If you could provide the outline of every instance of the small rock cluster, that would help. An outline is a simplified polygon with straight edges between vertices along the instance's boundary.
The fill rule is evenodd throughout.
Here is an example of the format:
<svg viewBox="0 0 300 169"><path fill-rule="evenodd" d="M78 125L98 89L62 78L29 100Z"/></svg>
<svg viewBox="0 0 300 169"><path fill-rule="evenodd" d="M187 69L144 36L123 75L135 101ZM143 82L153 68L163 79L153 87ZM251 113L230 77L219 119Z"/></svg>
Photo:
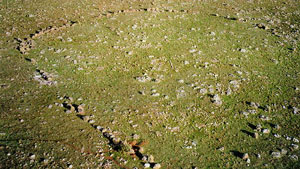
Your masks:
<svg viewBox="0 0 300 169"><path fill-rule="evenodd" d="M143 154L144 152L143 146L144 142L137 143L136 139L138 139L139 135L132 135L135 140L131 142L123 141L115 135L113 131L110 130L112 129L101 127L103 126L95 125L95 120L92 119L94 115L86 115L86 113L84 110L84 104L77 105L72 103L74 98L66 96L64 97L65 101L62 104L65 109L66 114L67 113L76 113L77 116L84 121L88 123L94 128L102 133L103 136L109 140L109 143L115 151L123 151L127 152L130 156L135 157L137 157L142 160L145 167L146 168L160 169L161 167L160 163L155 163L153 155L149 155Z"/></svg>
<svg viewBox="0 0 300 169"><path fill-rule="evenodd" d="M26 54L33 48L35 43L34 44L34 39L35 39L43 35L48 33L52 33L66 28L69 27L73 26L76 22L70 21L72 22L68 22L59 27L55 26L50 26L46 28L36 31L35 33L30 35L30 38L19 39L16 39L18 42L17 50L19 50L21 54Z"/></svg>
<svg viewBox="0 0 300 169"><path fill-rule="evenodd" d="M53 77L55 76L42 70L37 69L33 78L35 80L39 82L40 82L41 85L47 85L51 86L52 85L56 85L57 83L57 81L53 81Z"/></svg>

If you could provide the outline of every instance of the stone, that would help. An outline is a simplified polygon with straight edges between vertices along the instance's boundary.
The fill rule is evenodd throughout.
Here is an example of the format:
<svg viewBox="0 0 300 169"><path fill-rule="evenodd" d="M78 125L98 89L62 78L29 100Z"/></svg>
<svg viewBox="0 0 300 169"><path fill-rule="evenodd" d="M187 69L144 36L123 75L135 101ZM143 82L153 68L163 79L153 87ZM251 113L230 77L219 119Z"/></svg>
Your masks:
<svg viewBox="0 0 300 169"><path fill-rule="evenodd" d="M33 154L31 155L30 156L29 158L32 160L35 160L36 156Z"/></svg>
<svg viewBox="0 0 300 169"><path fill-rule="evenodd" d="M291 148L292 151L298 150L299 149L299 145L295 144L291 144L290 148Z"/></svg>
<svg viewBox="0 0 300 169"><path fill-rule="evenodd" d="M153 169L160 169L161 167L162 166L158 163L154 165Z"/></svg>
<svg viewBox="0 0 300 169"><path fill-rule="evenodd" d="M281 153L279 152L272 152L271 155L272 157L277 158L281 158Z"/></svg>
<svg viewBox="0 0 300 169"><path fill-rule="evenodd" d="M158 93L152 93L151 96L156 97L160 96L160 94Z"/></svg>
<svg viewBox="0 0 300 169"><path fill-rule="evenodd" d="M245 160L249 159L249 157L248 153L244 153L242 156L242 159Z"/></svg>
<svg viewBox="0 0 300 169"><path fill-rule="evenodd" d="M88 123L92 124L95 123L95 120L88 120Z"/></svg>
<svg viewBox="0 0 300 169"><path fill-rule="evenodd" d="M152 155L151 154L148 158L148 160L150 163L154 163L154 156Z"/></svg>
<svg viewBox="0 0 300 169"><path fill-rule="evenodd" d="M297 138L293 138L293 142L298 143L299 143L299 140Z"/></svg>
<svg viewBox="0 0 300 169"><path fill-rule="evenodd" d="M222 147L218 148L218 150L222 152L226 149L224 147Z"/></svg>
<svg viewBox="0 0 300 169"><path fill-rule="evenodd" d="M83 105L79 105L77 108L77 112L81 115L84 115L85 114ZM72 107L73 107L73 106L72 105Z"/></svg>
<svg viewBox="0 0 300 169"><path fill-rule="evenodd" d="M298 161L298 156L296 155L291 155L289 156L291 160L296 161Z"/></svg>
<svg viewBox="0 0 300 169"><path fill-rule="evenodd" d="M229 87L226 92L226 96L227 94L228 96L232 94L232 91L230 87Z"/></svg>
<svg viewBox="0 0 300 169"><path fill-rule="evenodd" d="M145 163L144 166L146 168L150 168L150 163Z"/></svg>
<svg viewBox="0 0 300 169"><path fill-rule="evenodd" d="M281 154L286 155L288 151L285 149L281 149Z"/></svg>
<svg viewBox="0 0 300 169"><path fill-rule="evenodd" d="M251 160L249 158L245 161L248 163L251 163Z"/></svg>
<svg viewBox="0 0 300 169"><path fill-rule="evenodd" d="M270 132L270 130L268 129L264 129L261 131L265 134L269 134Z"/></svg>
<svg viewBox="0 0 300 169"><path fill-rule="evenodd" d="M212 99L212 102L218 106L221 106L222 105L222 101L219 95L217 94L215 94Z"/></svg>
<svg viewBox="0 0 300 169"><path fill-rule="evenodd" d="M208 90L204 88L200 89L199 88L199 92L202 94L207 94Z"/></svg>
<svg viewBox="0 0 300 169"><path fill-rule="evenodd" d="M243 53L247 52L247 50L245 49L239 49L239 51Z"/></svg>
<svg viewBox="0 0 300 169"><path fill-rule="evenodd" d="M83 121L88 122L90 120L90 116L84 116L82 117Z"/></svg>
<svg viewBox="0 0 300 169"><path fill-rule="evenodd" d="M142 161L147 162L148 161L148 157L149 156L145 155L142 157Z"/></svg>
<svg viewBox="0 0 300 169"><path fill-rule="evenodd" d="M299 113L299 109L297 107L293 107L293 112L294 114L298 114Z"/></svg>
<svg viewBox="0 0 300 169"><path fill-rule="evenodd" d="M184 80L181 79L177 81L180 83L184 83Z"/></svg>
<svg viewBox="0 0 300 169"><path fill-rule="evenodd" d="M254 138L257 139L259 138L259 135L256 131L253 135Z"/></svg>
<svg viewBox="0 0 300 169"><path fill-rule="evenodd" d="M134 136L132 136L134 140L138 140L140 138L139 135L135 134L132 135Z"/></svg>

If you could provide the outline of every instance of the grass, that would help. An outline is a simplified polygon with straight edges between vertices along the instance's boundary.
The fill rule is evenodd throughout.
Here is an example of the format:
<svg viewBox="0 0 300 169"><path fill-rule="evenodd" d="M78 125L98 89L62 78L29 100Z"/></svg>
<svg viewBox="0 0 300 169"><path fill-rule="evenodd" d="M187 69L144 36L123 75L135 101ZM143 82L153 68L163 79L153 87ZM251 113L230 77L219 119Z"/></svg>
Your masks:
<svg viewBox="0 0 300 169"><path fill-rule="evenodd" d="M1 93L1 130L0 153L1 167L46 168L64 168L72 166L76 168L123 168L142 167L143 163L140 159L131 157L125 152L113 150L105 137L73 113L67 115L65 108L60 106L65 100L64 95L74 98L73 104L83 104L88 115L93 115L97 125L109 128L123 141L132 142L134 133L139 136L138 141L145 141L145 154L154 156L156 163L160 163L163 168L274 168L299 168L299 162L291 159L292 155L300 155L298 150L290 150L291 141L287 140L285 136L293 137L299 139L299 115L294 115L292 107L299 107L299 91L294 89L299 86L299 42L294 31L299 28L296 2L290 1L264 2L251 3L242 1L224 2L157 1L153 2L111 1L93 1L75 1L49 2L50 6L45 6L43 1L27 2L10 1L7 8L1 8L1 17L4 23L1 27L1 71L0 75ZM75 26L56 32L46 34L35 40L35 47L26 55L20 54L15 48L17 44L13 38L25 38L40 28L63 25L60 18L79 22ZM53 79L59 83L54 86L41 85L32 78L36 69L43 70L54 75ZM175 9L179 12L150 12L142 11L114 14L109 17L100 15L107 12L128 9L128 3L134 9L154 7L161 9ZM256 28L255 24L262 23L269 24L268 16L275 19L281 19L280 23L270 24L271 28L279 31L280 37L273 35L271 31ZM253 132L251 125L258 125L271 130L270 134L260 133L258 140L251 137L244 131ZM259 103L261 107L255 114L245 117L241 112L253 109L247 102ZM289 153L278 159L272 157L270 152L287 149ZM237 156L233 152L249 153L251 164ZM218 106L212 103L212 98L216 93L221 97L222 105ZM139 82L137 77L143 77L145 72L152 80L145 82ZM247 22L226 19L224 16L247 18ZM280 13L276 13L279 4L287 8ZM269 117L270 121L262 121L261 115ZM273 128L274 123L282 127L279 131ZM199 89L207 89L209 93L201 94ZM232 95L225 95L229 87L232 91ZM34 59L36 62L28 62L24 58ZM36 155L35 160L29 160L32 154ZM275 133L283 136L275 139ZM53 16L52 8L57 10ZM189 12L180 12L183 8ZM294 29L286 25L295 25ZM234 83L238 83L239 87L234 87ZM154 93L160 93L155 98ZM285 25L286 20L291 23ZM223 152L218 149L224 147ZM220 16L211 16L216 13ZM27 16L34 14L33 18Z"/></svg>

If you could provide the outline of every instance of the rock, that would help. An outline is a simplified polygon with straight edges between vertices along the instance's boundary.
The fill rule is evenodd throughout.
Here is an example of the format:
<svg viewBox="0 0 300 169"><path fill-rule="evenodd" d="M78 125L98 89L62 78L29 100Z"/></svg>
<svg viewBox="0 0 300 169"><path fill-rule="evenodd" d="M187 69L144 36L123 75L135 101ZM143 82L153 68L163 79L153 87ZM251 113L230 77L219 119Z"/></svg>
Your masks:
<svg viewBox="0 0 300 169"><path fill-rule="evenodd" d="M151 96L157 97L161 95L158 93L153 93L152 92Z"/></svg>
<svg viewBox="0 0 300 169"><path fill-rule="evenodd" d="M83 105L79 105L77 108L77 113L79 113L81 115L85 115L84 109Z"/></svg>
<svg viewBox="0 0 300 169"><path fill-rule="evenodd" d="M299 140L297 138L293 138L293 142L298 143L299 143Z"/></svg>
<svg viewBox="0 0 300 169"><path fill-rule="evenodd" d="M208 90L207 92L207 89L203 88L198 90L200 91L199 92L202 94L207 94Z"/></svg>
<svg viewBox="0 0 300 169"><path fill-rule="evenodd" d="M216 149L222 152L226 149L223 147L219 147L221 148Z"/></svg>
<svg viewBox="0 0 300 169"><path fill-rule="evenodd" d="M212 102L218 106L221 106L222 105L222 101L219 95L217 94L215 94L212 99Z"/></svg>
<svg viewBox="0 0 300 169"><path fill-rule="evenodd" d="M271 155L272 157L277 158L281 158L281 153L279 152L272 152Z"/></svg>
<svg viewBox="0 0 300 169"><path fill-rule="evenodd" d="M134 134L132 136L134 140L138 140L140 137L138 136L140 135Z"/></svg>
<svg viewBox="0 0 300 169"><path fill-rule="evenodd" d="M90 120L90 116L83 116L82 119L83 121L88 122Z"/></svg>
<svg viewBox="0 0 300 169"><path fill-rule="evenodd" d="M147 162L148 161L148 157L149 156L145 155L142 157L142 161Z"/></svg>
<svg viewBox="0 0 300 169"><path fill-rule="evenodd" d="M269 134L270 132L270 130L268 129L262 129L262 132L265 134Z"/></svg>
<svg viewBox="0 0 300 169"><path fill-rule="evenodd" d="M298 150L299 148L300 147L296 144L291 144L290 148L291 148L292 151Z"/></svg>
<svg viewBox="0 0 300 169"><path fill-rule="evenodd" d="M281 154L286 155L287 154L287 150L285 149L281 149Z"/></svg>
<svg viewBox="0 0 300 169"><path fill-rule="evenodd" d="M296 155L291 155L289 156L291 160L296 161L298 161L298 156Z"/></svg>
<svg viewBox="0 0 300 169"><path fill-rule="evenodd" d="M293 112L294 114L298 114L299 113L299 109L297 107L293 107Z"/></svg>
<svg viewBox="0 0 300 169"><path fill-rule="evenodd" d="M226 92L226 96L227 94L228 96L232 94L232 91L230 87L229 87Z"/></svg>
<svg viewBox="0 0 300 169"><path fill-rule="evenodd" d="M142 76L135 77L136 80L140 82L144 82L142 83L150 81L151 79L146 73Z"/></svg>
<svg viewBox="0 0 300 169"><path fill-rule="evenodd" d="M251 160L249 158L245 161L248 163L251 163Z"/></svg>
<svg viewBox="0 0 300 169"><path fill-rule="evenodd" d="M262 115L260 115L259 118L264 121L269 121L271 119L269 117Z"/></svg>
<svg viewBox="0 0 300 169"><path fill-rule="evenodd" d="M229 82L229 83L234 86L232 87L236 89L240 87L239 84L239 82L237 80L233 80Z"/></svg>
<svg viewBox="0 0 300 169"><path fill-rule="evenodd" d="M31 155L30 156L29 158L32 160L35 160L36 156L33 154Z"/></svg>
<svg viewBox="0 0 300 169"><path fill-rule="evenodd" d="M276 133L275 132L274 137L279 138L282 136L280 135Z"/></svg>
<svg viewBox="0 0 300 169"><path fill-rule="evenodd" d="M88 120L88 123L92 124L95 123L95 120Z"/></svg>
<svg viewBox="0 0 300 169"><path fill-rule="evenodd" d="M275 129L279 130L281 127L280 126L276 124L274 127Z"/></svg>
<svg viewBox="0 0 300 169"><path fill-rule="evenodd" d="M149 168L150 167L150 163L145 163L144 166L145 168Z"/></svg>
<svg viewBox="0 0 300 169"><path fill-rule="evenodd" d="M153 155L150 155L148 159L148 160L150 163L154 163L154 159Z"/></svg>
<svg viewBox="0 0 300 169"><path fill-rule="evenodd" d="M259 135L256 131L253 135L253 138L258 139L259 137Z"/></svg>
<svg viewBox="0 0 300 169"><path fill-rule="evenodd" d="M184 83L184 80L181 79L177 81L180 83Z"/></svg>
<svg viewBox="0 0 300 169"><path fill-rule="evenodd" d="M198 50L194 49L190 49L189 51L190 53L194 53Z"/></svg>
<svg viewBox="0 0 300 169"><path fill-rule="evenodd" d="M248 153L244 153L242 156L242 159L245 160L249 159L249 157Z"/></svg>
<svg viewBox="0 0 300 169"><path fill-rule="evenodd" d="M154 165L153 169L160 169L161 167L162 166L158 163Z"/></svg>
<svg viewBox="0 0 300 169"><path fill-rule="evenodd" d="M245 53L248 51L245 49L239 49L240 52Z"/></svg>

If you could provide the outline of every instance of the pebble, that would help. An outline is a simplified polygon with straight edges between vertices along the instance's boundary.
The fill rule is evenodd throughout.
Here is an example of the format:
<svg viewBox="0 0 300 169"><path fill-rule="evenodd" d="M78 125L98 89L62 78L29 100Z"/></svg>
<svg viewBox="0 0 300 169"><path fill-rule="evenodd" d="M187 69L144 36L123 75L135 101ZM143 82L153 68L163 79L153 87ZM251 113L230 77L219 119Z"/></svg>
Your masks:
<svg viewBox="0 0 300 169"><path fill-rule="evenodd" d="M276 133L275 132L274 137L279 138L282 136L280 135Z"/></svg>
<svg viewBox="0 0 300 169"><path fill-rule="evenodd" d="M90 118L90 116L83 116L83 121L88 122Z"/></svg>
<svg viewBox="0 0 300 169"><path fill-rule="evenodd" d="M298 143L299 143L299 140L297 138L293 138L293 142Z"/></svg>
<svg viewBox="0 0 300 169"><path fill-rule="evenodd" d="M149 168L150 167L150 163L145 163L144 166L145 168Z"/></svg>
<svg viewBox="0 0 300 169"><path fill-rule="evenodd" d="M281 157L281 153L279 152L273 152L271 153L272 157L276 158L280 158Z"/></svg>
<svg viewBox="0 0 300 169"><path fill-rule="evenodd" d="M158 93L153 93L152 92L151 96L157 97L161 95Z"/></svg>
<svg viewBox="0 0 300 169"><path fill-rule="evenodd" d="M138 140L140 138L139 135L135 134L132 136L134 140Z"/></svg>
<svg viewBox="0 0 300 169"><path fill-rule="evenodd" d="M286 155L287 154L287 150L285 149L281 149L281 154Z"/></svg>
<svg viewBox="0 0 300 169"><path fill-rule="evenodd" d="M31 155L30 156L29 158L32 160L35 160L36 156L33 154Z"/></svg>
<svg viewBox="0 0 300 169"><path fill-rule="evenodd" d="M152 155L150 155L148 159L150 163L154 163L154 156Z"/></svg>
<svg viewBox="0 0 300 169"><path fill-rule="evenodd" d="M147 160L148 162L148 157L149 156L145 155L142 157L142 161L146 162Z"/></svg>
<svg viewBox="0 0 300 169"><path fill-rule="evenodd" d="M207 92L207 89L203 88L198 91L202 94L207 94L208 90Z"/></svg>
<svg viewBox="0 0 300 169"><path fill-rule="evenodd" d="M291 149L292 151L297 150L299 149L299 145L295 144L291 144Z"/></svg>
<svg viewBox="0 0 300 169"><path fill-rule="evenodd" d="M264 129L261 131L265 134L269 134L270 132L270 130L268 129Z"/></svg>
<svg viewBox="0 0 300 169"><path fill-rule="evenodd" d="M232 94L232 92L231 88L228 88L226 92L226 96L227 94L228 96Z"/></svg>
<svg viewBox="0 0 300 169"><path fill-rule="evenodd" d="M290 155L289 158L290 156L291 160L296 161L298 161L298 156L296 155Z"/></svg>
<svg viewBox="0 0 300 169"><path fill-rule="evenodd" d="M221 106L222 105L222 101L219 95L217 94L216 93L212 99L212 102L216 104L217 106Z"/></svg>
<svg viewBox="0 0 300 169"><path fill-rule="evenodd" d="M224 147L220 147L219 149L218 147L218 150L223 152L225 149Z"/></svg>
<svg viewBox="0 0 300 169"><path fill-rule="evenodd" d="M264 121L269 121L271 119L269 117L262 115L260 115L259 118Z"/></svg>
<svg viewBox="0 0 300 169"><path fill-rule="evenodd" d="M294 114L298 114L299 113L299 109L297 107L293 107L293 112Z"/></svg>
<svg viewBox="0 0 300 169"><path fill-rule="evenodd" d="M95 120L90 120L87 122L91 124L95 123Z"/></svg>
<svg viewBox="0 0 300 169"><path fill-rule="evenodd" d="M245 161L248 163L251 163L251 160L249 158Z"/></svg>
<svg viewBox="0 0 300 169"><path fill-rule="evenodd" d="M255 132L253 135L253 136L256 140L257 138L258 140L259 134Z"/></svg>
<svg viewBox="0 0 300 169"><path fill-rule="evenodd" d="M160 169L161 167L162 166L158 163L154 165L153 169Z"/></svg>
<svg viewBox="0 0 300 169"><path fill-rule="evenodd" d="M180 79L182 80L178 80L179 83L184 83L184 80Z"/></svg>
<svg viewBox="0 0 300 169"><path fill-rule="evenodd" d="M243 53L247 52L246 49L239 49L239 51Z"/></svg>
<svg viewBox="0 0 300 169"><path fill-rule="evenodd" d="M194 49L190 49L189 51L190 53L194 53L198 50Z"/></svg>
<svg viewBox="0 0 300 169"><path fill-rule="evenodd" d="M261 158L261 155L259 154L255 155L258 157L256 158Z"/></svg>
<svg viewBox="0 0 300 169"><path fill-rule="evenodd" d="M248 153L244 153L242 157L243 160L245 160L249 159L249 157Z"/></svg>

